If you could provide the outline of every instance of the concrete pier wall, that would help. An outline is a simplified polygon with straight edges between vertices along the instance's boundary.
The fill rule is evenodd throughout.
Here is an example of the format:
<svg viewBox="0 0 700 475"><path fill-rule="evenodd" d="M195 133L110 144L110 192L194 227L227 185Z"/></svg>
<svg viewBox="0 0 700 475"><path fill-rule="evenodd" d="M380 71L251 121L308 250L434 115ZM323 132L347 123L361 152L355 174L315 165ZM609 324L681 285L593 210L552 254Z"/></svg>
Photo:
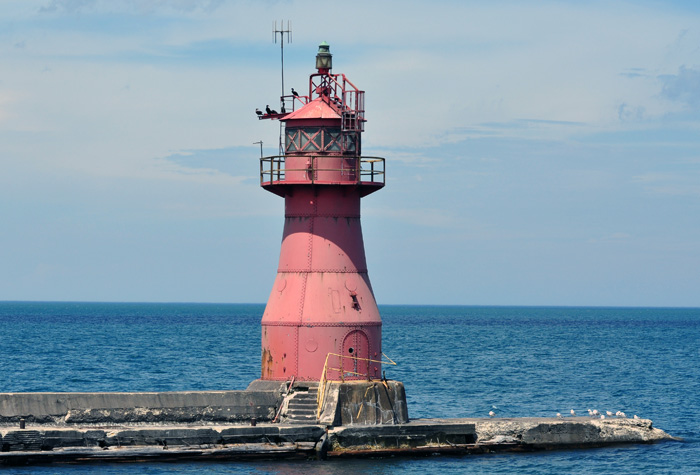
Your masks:
<svg viewBox="0 0 700 475"><path fill-rule="evenodd" d="M403 424L409 421L404 384L398 381L346 381L344 382L327 382L322 403L322 408L319 420L320 424L336 426L390 424L388 425Z"/></svg>
<svg viewBox="0 0 700 475"><path fill-rule="evenodd" d="M89 448L116 449L124 447L145 447L149 446L170 447L182 447L258 443L266 442L279 444L299 441L316 442L324 433L324 429L318 426L286 426L262 424L254 427L249 425L227 426L171 426L115 427L110 429L33 426L24 430L13 428L0 428L0 452L35 451L46 451L73 448Z"/></svg>
<svg viewBox="0 0 700 475"><path fill-rule="evenodd" d="M261 421L272 420L283 397L279 391L247 391L138 392L130 393L0 393L0 423L16 423L22 418L31 423L78 424L91 423L99 424L122 423L153 423L230 422L246 421L255 418Z"/></svg>

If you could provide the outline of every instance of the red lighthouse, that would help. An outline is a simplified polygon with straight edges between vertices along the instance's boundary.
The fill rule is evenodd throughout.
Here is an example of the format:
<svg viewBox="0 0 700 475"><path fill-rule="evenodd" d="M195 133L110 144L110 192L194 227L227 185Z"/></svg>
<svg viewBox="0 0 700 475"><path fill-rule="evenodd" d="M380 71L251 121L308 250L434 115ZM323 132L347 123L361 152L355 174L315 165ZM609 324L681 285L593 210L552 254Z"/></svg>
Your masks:
<svg viewBox="0 0 700 475"><path fill-rule="evenodd" d="M332 58L327 44L321 43L316 60L316 73L310 75L308 95L283 95L280 115L270 110L260 118L279 119L283 125L283 155L261 158L261 187L285 199L285 222L277 275L262 320L262 380L320 380L327 362L328 379L373 379L381 377L381 320L368 275L360 219L360 199L384 186L384 158L363 157L361 153L361 134L364 128L364 93L342 74L331 74Z"/></svg>

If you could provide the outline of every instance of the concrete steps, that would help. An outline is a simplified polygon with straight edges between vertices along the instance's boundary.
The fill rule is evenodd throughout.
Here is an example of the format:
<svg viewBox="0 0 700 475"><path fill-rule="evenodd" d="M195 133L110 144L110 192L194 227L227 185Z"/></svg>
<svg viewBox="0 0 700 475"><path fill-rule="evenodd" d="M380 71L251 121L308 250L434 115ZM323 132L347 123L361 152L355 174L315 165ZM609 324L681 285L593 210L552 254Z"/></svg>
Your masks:
<svg viewBox="0 0 700 475"><path fill-rule="evenodd" d="M294 391L289 397L287 401L287 409L284 418L284 422L291 423L315 424L317 420L317 405L318 383L308 383L303 385L295 386Z"/></svg>
<svg viewBox="0 0 700 475"><path fill-rule="evenodd" d="M22 430L10 432L2 439L1 451L6 452L11 450L20 451L40 451L42 447L43 438L41 433L36 430Z"/></svg>

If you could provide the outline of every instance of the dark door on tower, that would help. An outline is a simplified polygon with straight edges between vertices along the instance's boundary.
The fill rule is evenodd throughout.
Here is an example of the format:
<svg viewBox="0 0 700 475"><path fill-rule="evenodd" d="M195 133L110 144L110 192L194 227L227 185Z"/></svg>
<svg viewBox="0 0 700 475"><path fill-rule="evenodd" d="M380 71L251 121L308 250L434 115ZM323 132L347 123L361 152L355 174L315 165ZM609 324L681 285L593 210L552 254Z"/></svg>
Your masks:
<svg viewBox="0 0 700 475"><path fill-rule="evenodd" d="M343 347L342 354L344 376L345 379L368 379L369 357L370 352L368 338L364 331L358 330L354 330L347 334L343 341Z"/></svg>

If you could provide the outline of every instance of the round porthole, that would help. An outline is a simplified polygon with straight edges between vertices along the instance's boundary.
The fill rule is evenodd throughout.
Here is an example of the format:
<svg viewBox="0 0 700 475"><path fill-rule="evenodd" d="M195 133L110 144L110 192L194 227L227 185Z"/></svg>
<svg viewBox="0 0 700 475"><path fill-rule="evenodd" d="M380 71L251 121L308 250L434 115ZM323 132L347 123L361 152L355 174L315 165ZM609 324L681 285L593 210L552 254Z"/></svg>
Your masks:
<svg viewBox="0 0 700 475"><path fill-rule="evenodd" d="M305 349L309 352L315 352L318 347L318 343L312 338L308 340L307 340L305 344Z"/></svg>
<svg viewBox="0 0 700 475"><path fill-rule="evenodd" d="M352 347L348 349L348 351L351 355L352 354L354 353L354 347L353 349Z"/></svg>

